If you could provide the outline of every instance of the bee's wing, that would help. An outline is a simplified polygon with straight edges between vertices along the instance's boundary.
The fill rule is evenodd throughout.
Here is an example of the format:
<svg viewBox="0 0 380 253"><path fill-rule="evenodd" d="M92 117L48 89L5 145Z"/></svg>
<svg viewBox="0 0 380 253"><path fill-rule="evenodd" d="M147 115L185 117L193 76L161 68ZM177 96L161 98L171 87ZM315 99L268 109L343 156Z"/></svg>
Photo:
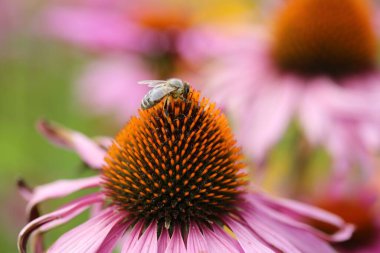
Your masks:
<svg viewBox="0 0 380 253"><path fill-rule="evenodd" d="M149 98L153 101L158 101L160 100L168 94L176 89L175 87L165 86L155 86L149 93Z"/></svg>
<svg viewBox="0 0 380 253"><path fill-rule="evenodd" d="M141 80L143 81L139 81L138 84L144 85L148 85L148 87L154 87L165 84L167 82L164 80Z"/></svg>

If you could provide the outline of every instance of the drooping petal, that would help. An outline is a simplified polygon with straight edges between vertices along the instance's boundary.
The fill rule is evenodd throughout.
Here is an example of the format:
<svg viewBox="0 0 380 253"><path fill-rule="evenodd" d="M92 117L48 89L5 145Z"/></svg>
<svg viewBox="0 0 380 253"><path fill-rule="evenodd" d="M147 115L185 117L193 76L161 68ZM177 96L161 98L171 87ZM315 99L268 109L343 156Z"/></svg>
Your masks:
<svg viewBox="0 0 380 253"><path fill-rule="evenodd" d="M236 236L239 243L244 250L244 252L261 253L275 253L268 244L260 238L260 236L251 229L248 225L241 222L239 222L231 218L226 218L225 220L228 226L229 226Z"/></svg>
<svg viewBox="0 0 380 253"><path fill-rule="evenodd" d="M257 236L258 236L268 244L271 245L278 250L285 252L300 253L299 249L298 249L292 244L287 240L286 236L281 233L280 233L274 229L256 215L252 215L251 219L246 218L251 216L247 216L243 215L246 221L246 225L252 229L254 231L256 231ZM235 231L236 229L232 230L236 233Z"/></svg>
<svg viewBox="0 0 380 253"><path fill-rule="evenodd" d="M29 218L37 204L41 202L49 199L63 197L80 190L88 188L95 187L99 186L100 180L100 176L95 176L93 177L85 178L81 179L69 180L61 180L57 181L47 184L36 187L33 191L32 196L29 201L27 207L27 212Z"/></svg>
<svg viewBox="0 0 380 253"><path fill-rule="evenodd" d="M67 221L83 211L90 205L104 200L104 195L96 193L81 198L72 202L65 206L53 212L49 213L37 218L30 222L23 228L18 237L18 248L21 253L25 253L27 244L29 238L33 232L37 232L41 229L43 231L47 229L52 227L51 222L55 225L59 225Z"/></svg>
<svg viewBox="0 0 380 253"><path fill-rule="evenodd" d="M319 237L329 241L337 242L347 240L353 234L354 226L345 222L339 217L333 214L312 206L311 206L294 201L282 199L261 195L248 194L247 197L252 203L244 207L251 212L260 212L274 220L302 230L310 232ZM300 218L311 220L315 220L329 224L336 227L337 231L333 234L327 234L310 226L298 220ZM253 215L250 212L245 212L249 216Z"/></svg>
<svg viewBox="0 0 380 253"><path fill-rule="evenodd" d="M23 179L18 179L17 182L17 186L20 193L23 198L29 202L33 195L33 189L30 188Z"/></svg>
<svg viewBox="0 0 380 253"><path fill-rule="evenodd" d="M126 229L127 228L130 226L130 222L120 222L116 224L115 225L111 230L107 236L104 240L102 244L98 249L97 253L107 253L112 252L112 250L117 242L122 236Z"/></svg>
<svg viewBox="0 0 380 253"><path fill-rule="evenodd" d="M240 139L242 140L243 146L250 147L248 151L260 162L265 156L267 151L278 141L279 141L282 135L287 128L289 123L293 116L298 98L299 89L297 85L294 85L292 80L284 80L284 82L280 85L276 83L262 87L260 93L250 107L250 110L243 116L243 120Z"/></svg>
<svg viewBox="0 0 380 253"><path fill-rule="evenodd" d="M62 236L49 248L48 252L54 253L63 252L81 252L96 253L106 240L108 236L112 237L115 235L110 235L110 233L115 226L123 222L121 221L125 218L112 208L107 208L109 209L104 210L101 214L90 219L86 222L78 226L66 233ZM121 232L116 234L121 236ZM116 240L112 240L112 242L116 242ZM111 247L108 244L107 247Z"/></svg>
<svg viewBox="0 0 380 253"><path fill-rule="evenodd" d="M158 253L165 253L166 249L167 246L170 239L169 234L167 229L163 229L160 236L158 240Z"/></svg>
<svg viewBox="0 0 380 253"><path fill-rule="evenodd" d="M103 160L106 153L107 152L103 149L95 142L84 135L78 132L61 127L44 120L40 120L37 125L38 130L49 140L53 143L59 146L70 149L74 150L81 158L88 165L93 168L99 169L103 166L104 162Z"/></svg>
<svg viewBox="0 0 380 253"><path fill-rule="evenodd" d="M191 253L206 252L207 252L207 243L197 224L195 223L191 223L193 224L190 224L188 237L187 242L187 252Z"/></svg>
<svg viewBox="0 0 380 253"><path fill-rule="evenodd" d="M95 136L93 140L101 147L105 150L109 150L107 149L112 145L113 139L113 138L105 136L97 136L96 138Z"/></svg>
<svg viewBox="0 0 380 253"><path fill-rule="evenodd" d="M157 240L157 226L156 222L152 222L149 226L144 232L130 251L130 252L151 253L156 253L158 249Z"/></svg>
<svg viewBox="0 0 380 253"><path fill-rule="evenodd" d="M174 231L172 236L170 239L166 248L165 253L187 253L184 241L181 234L181 230L180 227L176 226L174 229Z"/></svg>
<svg viewBox="0 0 380 253"><path fill-rule="evenodd" d="M212 225L212 227L213 231L206 227L203 227L203 231L206 242L207 242L208 250L207 252L230 253L243 253L245 252L238 242L217 225Z"/></svg>
<svg viewBox="0 0 380 253"><path fill-rule="evenodd" d="M135 224L133 228L128 230L125 234L123 238L124 243L123 243L121 251L121 253L126 253L131 252L131 248L132 250L135 246L138 240L141 233L141 231L144 225L144 222L140 221Z"/></svg>
<svg viewBox="0 0 380 253"><path fill-rule="evenodd" d="M254 212L250 211L250 216L245 213L244 217L251 228L256 230L258 234L270 242L274 243L273 245L284 252L294 252L311 253L315 252L326 253L330 253L335 252L330 245L323 240L319 238L311 232L279 222L272 218L258 212ZM268 238L268 232L273 235L277 234L276 240L272 240L275 238ZM277 240L281 238L281 241ZM264 230L266 227L267 231Z"/></svg>

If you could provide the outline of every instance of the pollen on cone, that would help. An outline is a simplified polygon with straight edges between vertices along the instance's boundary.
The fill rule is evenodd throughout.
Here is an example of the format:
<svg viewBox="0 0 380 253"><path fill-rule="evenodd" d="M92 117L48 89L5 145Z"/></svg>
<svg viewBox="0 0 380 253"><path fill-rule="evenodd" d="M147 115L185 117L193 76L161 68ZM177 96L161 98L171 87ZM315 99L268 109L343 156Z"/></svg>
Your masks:
<svg viewBox="0 0 380 253"><path fill-rule="evenodd" d="M104 187L106 195L110 197L112 202L138 219L144 219L148 221L156 220L159 225L172 228L176 224L188 224L189 219L201 222L213 222L221 214L228 212L232 209L245 182L244 173L240 172L243 167L241 151L237 146L225 116L211 103L205 98L200 98L199 92L191 90L186 100L170 98L165 105L165 100L151 108L147 110L140 110L138 116L131 119L117 136L106 158L107 164L104 168Z"/></svg>
<svg viewBox="0 0 380 253"><path fill-rule="evenodd" d="M375 62L376 56L376 38L374 29L371 20L370 9L366 0L289 0L278 14L274 28L272 51L273 58L276 63L282 70L297 72L303 74L326 74L336 76L359 72L368 70L372 68Z"/></svg>

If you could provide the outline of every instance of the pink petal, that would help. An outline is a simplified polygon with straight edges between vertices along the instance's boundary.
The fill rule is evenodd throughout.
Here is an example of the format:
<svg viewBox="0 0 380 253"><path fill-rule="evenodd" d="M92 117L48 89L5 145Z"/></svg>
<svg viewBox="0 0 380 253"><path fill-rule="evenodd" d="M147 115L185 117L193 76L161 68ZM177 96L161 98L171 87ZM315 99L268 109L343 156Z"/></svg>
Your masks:
<svg viewBox="0 0 380 253"><path fill-rule="evenodd" d="M269 245L271 245L282 252L301 253L294 245L290 243L285 234L281 234L276 230L268 223L259 216L258 216L257 212L253 212L246 210L252 215L245 215L245 212L241 213L245 220L248 227L255 231L257 235L261 238ZM234 228L234 233L236 233Z"/></svg>
<svg viewBox="0 0 380 253"><path fill-rule="evenodd" d="M126 223L122 222L119 222L113 227L107 236L104 240L101 246L98 248L97 253L107 253L112 252L112 250L117 242L122 236L125 231L131 224L127 222Z"/></svg>
<svg viewBox="0 0 380 253"><path fill-rule="evenodd" d="M160 236L158 240L158 253L165 253L168 243L170 239L169 234L167 229L163 229Z"/></svg>
<svg viewBox="0 0 380 253"><path fill-rule="evenodd" d="M48 223L54 222L54 225L63 224L61 223L67 222L69 218L72 218L77 214L84 210L90 205L104 200L104 196L100 193L96 193L91 195L86 196L74 201L67 205L53 212L49 213L37 218L30 222L23 228L18 237L18 248L21 253L25 253L28 240L32 233L40 229L43 231L47 229L53 227Z"/></svg>
<svg viewBox="0 0 380 253"><path fill-rule="evenodd" d="M197 224L196 223L192 223L190 226L189 231L187 242L187 252L192 253L207 252L207 243Z"/></svg>
<svg viewBox="0 0 380 253"><path fill-rule="evenodd" d="M113 142L113 138L104 136L98 136L93 139L100 147L101 147L105 150L108 150L110 146L111 146Z"/></svg>
<svg viewBox="0 0 380 253"><path fill-rule="evenodd" d="M80 190L93 187L98 187L100 183L100 178L101 177L97 176L87 178L71 180L61 180L51 183L39 186L34 189L32 196L28 203L27 208L27 213L29 217L36 205L43 201L50 199L56 198L63 197Z"/></svg>
<svg viewBox="0 0 380 253"><path fill-rule="evenodd" d="M323 103L321 104L318 98L315 94L313 87L306 88L302 98L300 102L299 111L299 119L309 140L314 144L317 144L324 140L322 139L326 137L326 131L328 131L329 123L329 115Z"/></svg>
<svg viewBox="0 0 380 253"><path fill-rule="evenodd" d="M217 225L212 225L213 231L206 227L203 227L203 231L205 239L207 243L208 248L208 252L233 253L243 253L245 252L241 247L237 241L233 239L233 238Z"/></svg>
<svg viewBox="0 0 380 253"><path fill-rule="evenodd" d="M23 198L29 202L33 195L33 189L30 188L23 179L18 179L17 182L17 186L20 193Z"/></svg>
<svg viewBox="0 0 380 253"><path fill-rule="evenodd" d="M243 142L244 146L250 147L250 151L253 156L260 161L265 157L266 153L281 137L284 132L287 128L289 123L293 116L298 98L299 89L292 80L284 80L281 84L277 83L263 87L263 89L252 104L244 117L245 119L242 124L241 132L239 132L239 137Z"/></svg>
<svg viewBox="0 0 380 253"><path fill-rule="evenodd" d="M346 240L351 237L354 229L353 225L346 223L339 217L331 213L324 211L321 209L304 204L294 201L282 199L261 195L252 195L246 198L251 200L251 207L247 206L246 209L250 209L253 212L261 212L273 219L291 226L308 231L326 240L337 242ZM296 217L301 217L305 219L312 219L327 223L337 227L337 232L331 235L330 234L326 234L302 222L298 221ZM247 213L248 217L251 214Z"/></svg>
<svg viewBox="0 0 380 253"><path fill-rule="evenodd" d="M102 245L109 236L115 236L110 234L111 230L119 223L122 223L124 216L119 213L111 208L108 208L99 215L92 218L86 222L78 226L66 233L62 236L49 248L48 252L52 252L56 253L61 252L86 252L90 253L93 252L97 252ZM121 236L121 232L117 234ZM116 242L116 240L112 240L112 242Z"/></svg>
<svg viewBox="0 0 380 253"><path fill-rule="evenodd" d="M271 247L265 241L261 240L259 236L252 230L250 228L248 225L230 218L226 218L225 220L228 226L229 226L236 236L239 243L244 250L244 252L261 253L275 253L275 251L271 249Z"/></svg>
<svg viewBox="0 0 380 253"><path fill-rule="evenodd" d="M92 140L82 134L78 132L63 128L44 120L40 120L37 125L38 130L49 140L53 143L59 146L70 149L74 150L82 159L86 163L91 167L99 169L103 166L104 162L104 157L106 153L101 147Z"/></svg>
<svg viewBox="0 0 380 253"><path fill-rule="evenodd" d="M273 241L273 240L267 241L269 242L271 241L277 243L273 246L277 246L280 250L284 250L284 252L292 252L313 253L311 252L330 253L335 252L327 243L311 233L307 231L293 227L287 225L277 221L263 214L256 212L250 212L251 217L247 219L247 223L251 226L252 229L255 229L260 236L266 236L269 240L267 232L270 232L273 236L273 234L277 234L277 238L282 238L282 242L277 240ZM264 226L267 231L266 233L263 229Z"/></svg>
<svg viewBox="0 0 380 253"><path fill-rule="evenodd" d="M56 7L48 9L45 14L43 22L49 33L55 36L91 49L103 50L107 50L111 49L116 50L138 50L141 43L139 40L143 36L141 28L128 21L127 17L123 13L120 8L92 8L89 6L84 8L78 7Z"/></svg>
<svg viewBox="0 0 380 253"><path fill-rule="evenodd" d="M165 251L165 253L187 253L186 248L181 234L181 230L179 226L175 226L173 234L169 241Z"/></svg>
<svg viewBox="0 0 380 253"><path fill-rule="evenodd" d="M142 229L145 223L140 221L136 223L132 229L129 229L126 233L123 238L124 242L122 246L122 248L121 253L126 253L131 252L131 250L136 244L138 240Z"/></svg>
<svg viewBox="0 0 380 253"><path fill-rule="evenodd" d="M144 232L130 251L130 252L149 253L157 253L158 248L157 235L157 226L156 222L152 222L149 226Z"/></svg>

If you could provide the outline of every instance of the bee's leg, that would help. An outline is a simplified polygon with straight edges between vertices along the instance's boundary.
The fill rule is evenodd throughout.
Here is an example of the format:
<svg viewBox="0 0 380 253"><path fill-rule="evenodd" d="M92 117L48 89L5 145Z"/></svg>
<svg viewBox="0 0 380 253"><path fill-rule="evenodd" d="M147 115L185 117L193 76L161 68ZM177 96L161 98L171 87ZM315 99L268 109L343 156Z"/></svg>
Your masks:
<svg viewBox="0 0 380 253"><path fill-rule="evenodd" d="M166 96L165 101L163 107L164 112L167 118L168 116L169 118L168 108L169 110L169 101L168 103L169 98L167 97Z"/></svg>

